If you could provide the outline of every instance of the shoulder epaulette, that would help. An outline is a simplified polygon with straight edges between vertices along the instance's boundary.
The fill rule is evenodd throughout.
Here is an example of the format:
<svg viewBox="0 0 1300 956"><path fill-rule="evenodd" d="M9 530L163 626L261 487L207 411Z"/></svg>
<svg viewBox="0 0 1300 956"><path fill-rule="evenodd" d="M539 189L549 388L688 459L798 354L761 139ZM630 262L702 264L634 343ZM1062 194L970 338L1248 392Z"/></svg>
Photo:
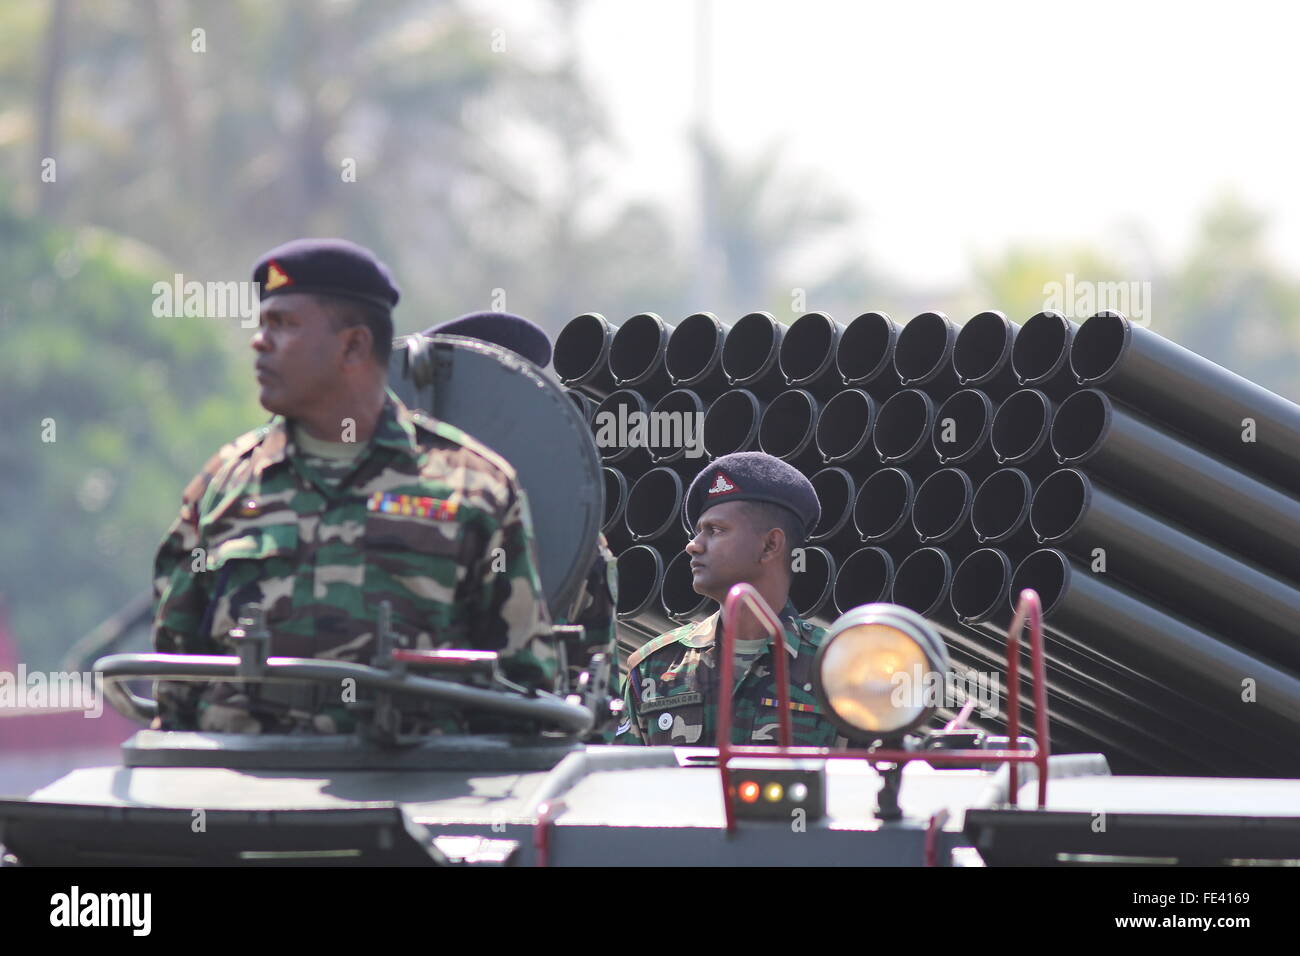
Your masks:
<svg viewBox="0 0 1300 956"><path fill-rule="evenodd" d="M517 477L514 467L503 457L466 433L460 428L435 418L420 410L411 410L411 417L414 424L445 439L455 442L483 457L507 474L511 478Z"/></svg>
<svg viewBox="0 0 1300 956"><path fill-rule="evenodd" d="M267 423L243 434L222 446L204 465L183 491L182 501L197 502L213 479L227 464L244 456L257 446L266 436L271 426Z"/></svg>
<svg viewBox="0 0 1300 956"><path fill-rule="evenodd" d="M797 630L801 638L810 644L816 646L820 646L825 637L828 629L805 620L800 619L797 623Z"/></svg>
<svg viewBox="0 0 1300 956"><path fill-rule="evenodd" d="M688 624L655 637L640 647L629 656L626 669L630 672L649 655L677 641L694 625Z"/></svg>

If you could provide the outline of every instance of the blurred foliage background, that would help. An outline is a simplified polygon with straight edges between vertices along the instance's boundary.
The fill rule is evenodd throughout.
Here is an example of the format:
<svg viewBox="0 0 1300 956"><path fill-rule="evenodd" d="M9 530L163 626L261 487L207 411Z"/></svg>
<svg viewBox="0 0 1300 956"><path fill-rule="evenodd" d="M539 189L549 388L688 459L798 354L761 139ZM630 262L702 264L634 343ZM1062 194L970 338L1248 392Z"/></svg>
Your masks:
<svg viewBox="0 0 1300 956"><path fill-rule="evenodd" d="M1300 398L1300 285L1268 261L1265 216L1228 195L1206 211L1186 261L1165 263L1101 249L1015 246L972 267L972 281L963 288L916 288L892 279L844 238L860 218L851 204L784 160L780 145L751 150L695 132L702 242L653 203L607 201L606 190L618 169L606 106L582 72L575 0L547 3L543 57L493 51L493 24L454 0L364 0L199 3L195 0L9 0L0 7L0 344L0 588L22 657L33 667L51 668L74 641L148 585L153 551L175 513L183 485L217 446L266 418L254 399L246 331L234 319L154 318L152 285L177 273L202 281L243 280L261 251L296 235L343 235L373 248L393 267L405 292L395 317L402 333L469 311L503 304L556 332L569 317L592 309L615 318L651 309L673 320L705 308L729 321L758 308L792 321L798 298L845 321L870 308L902 318L938 308L960 321L988 307L1022 321L1044 307L1044 286L1072 273L1076 282L1148 280L1160 309L1157 330L1292 399ZM43 159L56 159L54 182L41 179ZM190 30L203 23L202 52ZM355 182L340 174L354 162Z"/></svg>

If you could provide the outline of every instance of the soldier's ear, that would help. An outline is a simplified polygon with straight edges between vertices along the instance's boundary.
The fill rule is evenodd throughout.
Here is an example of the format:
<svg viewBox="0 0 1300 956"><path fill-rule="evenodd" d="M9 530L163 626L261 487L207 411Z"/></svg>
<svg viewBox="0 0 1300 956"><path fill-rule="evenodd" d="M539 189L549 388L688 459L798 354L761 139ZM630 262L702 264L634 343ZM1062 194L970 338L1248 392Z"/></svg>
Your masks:
<svg viewBox="0 0 1300 956"><path fill-rule="evenodd" d="M346 327L341 331L344 338L344 361L348 363L359 362L371 362L373 357L373 337L371 331L367 325L362 323L352 326Z"/></svg>
<svg viewBox="0 0 1300 956"><path fill-rule="evenodd" d="M766 532L763 539L760 562L766 562L774 560L781 561L785 552L785 531L779 527L775 527Z"/></svg>

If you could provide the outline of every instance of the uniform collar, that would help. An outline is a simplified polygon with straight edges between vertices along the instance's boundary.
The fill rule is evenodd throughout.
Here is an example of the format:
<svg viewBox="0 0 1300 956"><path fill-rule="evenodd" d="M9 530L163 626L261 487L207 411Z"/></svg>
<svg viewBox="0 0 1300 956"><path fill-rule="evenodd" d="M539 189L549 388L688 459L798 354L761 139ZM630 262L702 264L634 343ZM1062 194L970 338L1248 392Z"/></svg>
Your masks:
<svg viewBox="0 0 1300 956"><path fill-rule="evenodd" d="M414 458L419 452L416 438L413 414L390 389L385 388L386 399L371 441L375 445L392 448ZM265 433L250 457L254 473L259 475L268 468L283 461L294 446L287 421L282 415L275 415L265 427Z"/></svg>
<svg viewBox="0 0 1300 956"><path fill-rule="evenodd" d="M695 623L680 640L684 644L691 647L700 648L708 647L714 643L720 614L720 610L703 620ZM785 639L784 644L792 659L798 659L798 647L801 639L796 612L791 602L787 602L778 615L784 625Z"/></svg>

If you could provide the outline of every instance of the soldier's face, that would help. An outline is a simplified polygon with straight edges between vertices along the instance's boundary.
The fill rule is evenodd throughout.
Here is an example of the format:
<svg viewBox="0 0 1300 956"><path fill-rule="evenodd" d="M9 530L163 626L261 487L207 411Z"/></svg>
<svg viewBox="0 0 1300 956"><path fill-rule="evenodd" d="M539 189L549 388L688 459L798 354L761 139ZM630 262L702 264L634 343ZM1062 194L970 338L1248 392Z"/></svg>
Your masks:
<svg viewBox="0 0 1300 956"><path fill-rule="evenodd" d="M765 535L759 532L746 510L746 502L728 502L712 506L702 514L696 526L696 532L684 549L690 554L694 590L721 603L732 585L742 582L753 583L759 576Z"/></svg>
<svg viewBox="0 0 1300 956"><path fill-rule="evenodd" d="M259 388L259 399L264 408L273 413L295 418L317 405L333 386L337 390L345 348L343 337L333 326L331 316L317 299L308 294L290 293L269 298L262 303L259 328L250 342L256 354L255 371Z"/></svg>

